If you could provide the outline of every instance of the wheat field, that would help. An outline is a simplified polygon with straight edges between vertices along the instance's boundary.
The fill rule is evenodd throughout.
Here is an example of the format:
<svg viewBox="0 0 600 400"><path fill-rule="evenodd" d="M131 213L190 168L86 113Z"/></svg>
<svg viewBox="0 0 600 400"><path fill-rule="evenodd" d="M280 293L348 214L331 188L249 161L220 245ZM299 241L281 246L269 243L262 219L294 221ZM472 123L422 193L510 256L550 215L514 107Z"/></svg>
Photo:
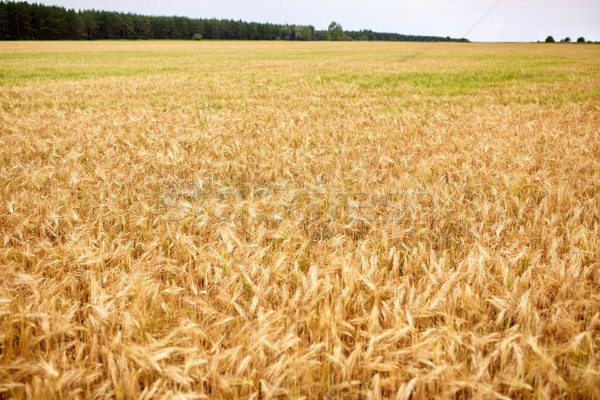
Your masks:
<svg viewBox="0 0 600 400"><path fill-rule="evenodd" d="M164 398L305 399L470 399L600 399L600 47L595 45L402 43L180 42L0 42L0 399L159 399Z"/></svg>

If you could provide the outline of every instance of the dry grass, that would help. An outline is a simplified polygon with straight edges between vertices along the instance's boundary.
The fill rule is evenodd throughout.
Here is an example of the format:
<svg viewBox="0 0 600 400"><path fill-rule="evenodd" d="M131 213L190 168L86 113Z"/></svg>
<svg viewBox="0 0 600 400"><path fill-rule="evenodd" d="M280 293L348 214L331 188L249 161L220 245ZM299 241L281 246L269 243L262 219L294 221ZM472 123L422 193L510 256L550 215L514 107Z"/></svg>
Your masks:
<svg viewBox="0 0 600 400"><path fill-rule="evenodd" d="M0 55L0 398L147 398L600 398L600 47L585 45L458 45L440 66L425 72L448 48L446 44L153 42L149 44L168 66L164 68L140 43L1 43Z"/></svg>

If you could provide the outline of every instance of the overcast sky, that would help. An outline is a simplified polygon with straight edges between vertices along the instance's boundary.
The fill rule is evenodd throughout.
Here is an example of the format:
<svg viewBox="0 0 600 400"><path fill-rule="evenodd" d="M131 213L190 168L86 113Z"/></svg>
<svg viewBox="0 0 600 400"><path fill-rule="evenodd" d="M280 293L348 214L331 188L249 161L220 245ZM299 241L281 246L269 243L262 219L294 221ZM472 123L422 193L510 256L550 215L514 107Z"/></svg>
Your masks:
<svg viewBox="0 0 600 400"><path fill-rule="evenodd" d="M39 3L57 5L77 9L111 10L154 15L177 15L198 18L240 19L247 21L312 25L319 29L326 29L331 21L336 21L346 30L370 29L374 31L408 34L463 37L499 0L426 0L414 1L392 0L196 0L31 0ZM574 40L582 35L588 40L600 41L600 0L502 0L466 37L472 41L531 41L544 40L549 34L558 40L568 36Z"/></svg>

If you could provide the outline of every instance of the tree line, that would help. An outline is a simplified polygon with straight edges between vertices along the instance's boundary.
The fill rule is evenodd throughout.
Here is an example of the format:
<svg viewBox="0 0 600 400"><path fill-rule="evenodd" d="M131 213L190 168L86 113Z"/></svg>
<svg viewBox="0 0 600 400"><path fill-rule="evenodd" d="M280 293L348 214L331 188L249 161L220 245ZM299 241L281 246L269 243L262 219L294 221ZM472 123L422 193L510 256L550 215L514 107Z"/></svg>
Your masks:
<svg viewBox="0 0 600 400"><path fill-rule="evenodd" d="M341 25L335 22L331 22L327 31L316 31L316 40L349 41L347 40L372 41L416 41L425 42L453 41L468 42L468 39L455 39L448 37L425 36L419 35L406 35L395 33L390 33L374 32L370 30L352 31L344 31Z"/></svg>
<svg viewBox="0 0 600 400"><path fill-rule="evenodd" d="M248 22L220 19L203 19L173 16L149 16L130 13L121 13L97 10L83 10L77 11L58 6L50 6L20 1L0 1L0 40L88 40L111 39L197 39L240 40L370 40L397 41L446 41L467 40L428 36L416 36L373 32L369 30L344 32L341 26L333 22L326 31L317 30L312 26Z"/></svg>

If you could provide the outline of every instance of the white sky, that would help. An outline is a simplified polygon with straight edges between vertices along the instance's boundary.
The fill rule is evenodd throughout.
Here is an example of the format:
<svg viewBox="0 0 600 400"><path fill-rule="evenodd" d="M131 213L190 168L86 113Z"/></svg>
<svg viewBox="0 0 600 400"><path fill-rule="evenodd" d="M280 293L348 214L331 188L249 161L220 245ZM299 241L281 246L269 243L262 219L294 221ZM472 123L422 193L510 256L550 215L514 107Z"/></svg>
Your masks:
<svg viewBox="0 0 600 400"><path fill-rule="evenodd" d="M346 30L370 29L374 31L422 35L462 37L491 9L498 0L422 0L418 1L388 0L205 0L192 1L180 0L33 0L39 3L57 5L77 9L111 10L153 15L177 15L198 18L240 19L246 21L313 25L317 29L326 29L331 21L336 21ZM557 41L567 36L574 40L583 35L588 40L600 41L600 0L501 0L500 4L466 37L472 41L532 41L543 40L551 34Z"/></svg>

